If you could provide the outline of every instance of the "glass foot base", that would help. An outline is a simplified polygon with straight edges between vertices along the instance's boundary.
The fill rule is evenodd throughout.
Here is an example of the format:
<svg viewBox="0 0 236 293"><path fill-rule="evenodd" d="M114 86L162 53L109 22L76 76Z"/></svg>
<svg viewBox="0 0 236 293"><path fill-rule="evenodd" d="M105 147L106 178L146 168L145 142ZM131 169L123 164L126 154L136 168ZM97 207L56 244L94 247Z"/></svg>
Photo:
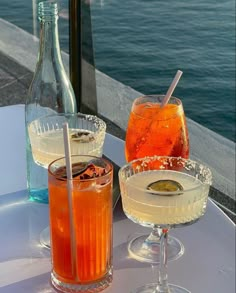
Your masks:
<svg viewBox="0 0 236 293"><path fill-rule="evenodd" d="M140 287L130 292L133 293L165 293L164 291L158 291L157 286L159 284L153 283L152 283ZM170 284L168 285L169 289L166 293L192 293L186 289L183 288L176 285Z"/></svg>
<svg viewBox="0 0 236 293"><path fill-rule="evenodd" d="M29 191L29 200L32 201L42 203L48 204L48 189L32 189L30 190Z"/></svg>
<svg viewBox="0 0 236 293"><path fill-rule="evenodd" d="M91 292L89 293L95 292L99 292L103 290L109 286L111 284L112 280L112 270L111 270L102 278L93 282L85 284L79 283L75 284L71 283L65 283L61 281L58 280L56 274L55 275L53 271L51 274L51 284L56 290L60 292L71 293L75 293L79 292L82 293L82 292L86 293Z"/></svg>
<svg viewBox="0 0 236 293"><path fill-rule="evenodd" d="M155 263L160 263L160 242L147 240L149 235L143 235L133 239L129 242L128 249L129 252L131 257L137 260L142 262ZM167 257L168 261L175 260L182 256L184 252L184 247L182 243L177 239L175 237L169 236L168 239Z"/></svg>
<svg viewBox="0 0 236 293"><path fill-rule="evenodd" d="M48 249L50 249L51 248L50 243L50 236L49 227L45 228L40 234L40 244L44 247Z"/></svg>

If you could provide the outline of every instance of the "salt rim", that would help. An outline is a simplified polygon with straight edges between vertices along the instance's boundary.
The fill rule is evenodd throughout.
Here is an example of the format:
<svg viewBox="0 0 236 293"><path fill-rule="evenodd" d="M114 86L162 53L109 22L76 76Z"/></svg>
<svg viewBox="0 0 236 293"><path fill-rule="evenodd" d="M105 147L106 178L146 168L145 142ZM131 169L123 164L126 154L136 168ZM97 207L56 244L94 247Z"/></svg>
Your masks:
<svg viewBox="0 0 236 293"><path fill-rule="evenodd" d="M137 166L136 170L146 166L150 162L159 160L160 162L164 159L163 165L168 165L172 166L171 160L172 161L181 160L178 164L180 165L187 170L195 169L197 165L199 169L199 174L196 174L195 178L199 180L199 176L204 176L206 177L203 182L201 181L202 185L211 185L212 183L212 173L209 167L197 162L190 159L185 159L181 157L156 156L151 156L153 157L146 156L146 157L138 159L136 159L123 166L118 172L119 178L121 178L122 182L126 182L128 180L124 178L124 173L125 169L129 168L131 165L141 161L142 163L138 166ZM155 194L168 195L172 195L176 194L176 191L170 192L162 192L160 191L156 192L152 191L139 187L138 187L133 184L129 184L132 185L136 190L145 191L146 193ZM186 189L180 192L183 194L194 190L195 190L199 188L199 186L194 186L196 187ZM161 168L165 170L165 167L164 166ZM148 170L144 172L147 172L152 170ZM181 164L181 163L181 162L185 164ZM134 172L134 174L138 174L136 173ZM170 164L168 162L169 160Z"/></svg>

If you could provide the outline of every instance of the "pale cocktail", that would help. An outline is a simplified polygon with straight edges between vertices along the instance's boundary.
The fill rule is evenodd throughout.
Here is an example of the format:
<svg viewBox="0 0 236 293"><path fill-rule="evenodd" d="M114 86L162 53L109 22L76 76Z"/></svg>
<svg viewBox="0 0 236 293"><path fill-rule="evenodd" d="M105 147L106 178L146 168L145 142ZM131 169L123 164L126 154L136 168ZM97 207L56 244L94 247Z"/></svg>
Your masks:
<svg viewBox="0 0 236 293"><path fill-rule="evenodd" d="M60 157L64 156L63 127L64 122L68 122L69 130L71 153L75 155L85 155L102 156L102 149L105 137L106 126L104 121L95 116L82 114L58 114L43 117L36 120L29 124L28 130L31 144L32 152L34 160L37 164L47 168L52 161Z"/></svg>
<svg viewBox="0 0 236 293"><path fill-rule="evenodd" d="M123 208L125 213L129 219L143 226L151 227L155 234L158 229L160 238L160 249L159 253L160 259L160 266L158 282L145 285L132 292L134 293L162 293L166 292L177 293L191 293L187 290L175 285L169 285L167 279L168 234L169 229L175 227L194 223L198 219L203 216L206 210L208 194L212 179L212 174L208 167L194 161L181 158L158 156L154 156L134 160L121 168L119 172L119 180L120 184ZM145 244L144 237L138 237L131 240L128 245L128 249L131 255L137 259L146 261L145 256L148 249L142 250ZM154 256L153 262L156 261Z"/></svg>
<svg viewBox="0 0 236 293"><path fill-rule="evenodd" d="M128 179L126 183L126 188L122 198L123 206L125 213L134 221L141 223L145 226L153 226L153 223L159 223L163 225L175 225L193 221L201 216L205 211L208 194L208 188L201 183L201 181L187 174L176 171L166 170L153 170L135 174ZM172 195L166 196L165 195L152 190L142 191L151 183L167 179L169 180L177 182L183 187L183 190L186 190L193 189L183 193L181 191Z"/></svg>

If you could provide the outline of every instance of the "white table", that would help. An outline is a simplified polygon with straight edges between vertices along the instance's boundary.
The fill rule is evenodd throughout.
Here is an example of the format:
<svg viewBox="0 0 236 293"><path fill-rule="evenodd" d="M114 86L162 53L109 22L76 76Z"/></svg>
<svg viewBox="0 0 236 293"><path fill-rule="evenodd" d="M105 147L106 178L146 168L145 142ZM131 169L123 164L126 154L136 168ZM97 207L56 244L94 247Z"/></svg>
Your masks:
<svg viewBox="0 0 236 293"><path fill-rule="evenodd" d="M0 172L0 293L39 293L50 293L54 291L48 283L50 276L50 256L39 244L39 232L48 225L48 205L28 202L26 198L26 179L24 109L21 105L0 108L0 161L1 165ZM218 207L209 201L206 215L194 225L173 230L171 234L177 236L185 245L185 254L179 259L169 263L169 281L189 289L193 293L235 293L235 226ZM119 204L114 215L114 279L111 287L105 290L104 293L128 293L132 289L145 283L155 281L158 268L143 264L129 258L127 251L127 240L132 234L150 231L133 223L124 216ZM124 154L124 141L107 134L103 153L115 161L120 166L125 163Z"/></svg>

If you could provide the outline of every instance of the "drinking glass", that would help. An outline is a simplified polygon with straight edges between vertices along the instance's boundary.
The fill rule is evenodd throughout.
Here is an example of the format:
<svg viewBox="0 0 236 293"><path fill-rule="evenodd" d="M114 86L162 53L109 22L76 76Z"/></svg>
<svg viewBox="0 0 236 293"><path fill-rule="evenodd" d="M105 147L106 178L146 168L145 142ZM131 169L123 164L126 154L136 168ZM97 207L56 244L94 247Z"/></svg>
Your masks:
<svg viewBox="0 0 236 293"><path fill-rule="evenodd" d="M167 275L167 257L168 231L172 228L193 223L205 214L209 189L212 179L211 172L208 167L194 161L178 157L154 156L134 160L121 168L119 172L119 179L122 199L123 209L127 217L134 222L153 229L160 228L160 259L159 274L157 282L145 285L133 291L133 293L185 293L190 291L178 286L168 284Z"/></svg>
<svg viewBox="0 0 236 293"><path fill-rule="evenodd" d="M52 265L51 280L52 285L61 292L98 292L109 286L112 280L112 193L113 165L106 160L102 158L90 156L71 156L72 168L72 180L67 179L66 172L66 158L61 158L56 160L49 165L48 170L49 203L51 248ZM71 193L69 192L68 185L69 184Z"/></svg>
<svg viewBox="0 0 236 293"><path fill-rule="evenodd" d="M189 146L188 131L183 106L181 100L172 96L166 106L162 107L161 105L165 95L148 95L146 96L142 96L134 100L129 118L125 143L125 154L127 162L147 156L152 156L156 155L161 156L168 156L188 158L189 156ZM142 235L134 239L132 243L129 247L129 251L131 256L141 261L159 263L160 259L160 240L161 230L156 228L152 232L150 235ZM176 237L169 237L168 244L168 260L173 260L179 258L184 252L184 246Z"/></svg>
<svg viewBox="0 0 236 293"><path fill-rule="evenodd" d="M79 113L75 114L69 114L61 113L41 117L31 122L28 127L28 131L29 135L33 158L36 164L47 169L49 164L56 159L65 156L63 134L63 126L66 121L68 124L70 140L71 154L76 155L90 155L99 157L102 156L103 146L105 137L106 127L105 122L96 116ZM50 248L49 227L43 230L40 236L40 243L47 248ZM47 182L45 182L46 192L47 190Z"/></svg>

